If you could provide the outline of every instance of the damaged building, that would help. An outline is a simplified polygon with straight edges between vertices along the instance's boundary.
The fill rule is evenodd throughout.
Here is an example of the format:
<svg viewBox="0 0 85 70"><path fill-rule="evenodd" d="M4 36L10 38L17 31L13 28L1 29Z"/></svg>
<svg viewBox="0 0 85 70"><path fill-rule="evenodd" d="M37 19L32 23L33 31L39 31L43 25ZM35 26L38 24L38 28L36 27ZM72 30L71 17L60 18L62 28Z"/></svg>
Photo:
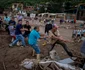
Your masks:
<svg viewBox="0 0 85 70"><path fill-rule="evenodd" d="M79 4L77 10L76 16L77 20L85 20L85 3L81 4Z"/></svg>

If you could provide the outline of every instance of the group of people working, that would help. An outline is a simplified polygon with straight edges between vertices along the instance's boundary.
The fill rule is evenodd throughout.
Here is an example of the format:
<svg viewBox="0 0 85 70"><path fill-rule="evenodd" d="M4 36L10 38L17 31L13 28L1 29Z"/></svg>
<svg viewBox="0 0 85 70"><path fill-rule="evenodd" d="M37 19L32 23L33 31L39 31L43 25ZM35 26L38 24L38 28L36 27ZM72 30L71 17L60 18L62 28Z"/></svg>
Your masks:
<svg viewBox="0 0 85 70"><path fill-rule="evenodd" d="M45 30L45 33L47 31L48 35L46 37L46 34L42 34L38 31L40 31L40 27L38 26L34 26L34 27L31 31L31 26L29 25L29 21L26 21L26 23L23 27L22 21L23 20L19 19L17 25L15 21L14 22L14 17L13 16L9 22L8 26L6 27L8 30L8 31L12 38L14 38L14 40L12 41L13 42L8 45L11 47L12 47L17 44L17 42L21 41L22 43L20 44L24 47L26 47L25 39L27 36L28 40L28 44L33 48L37 55L37 59L39 62L40 58L40 52L41 52L37 42L38 38L39 39L49 38L49 41L51 45L50 51L52 51L54 48L55 44L60 44L66 52L71 58L74 57L72 53L70 51L65 43L66 42L72 42L68 40L65 40L59 33L58 29L59 27L55 24L51 25L51 28L50 29L46 28L47 30Z"/></svg>
<svg viewBox="0 0 85 70"><path fill-rule="evenodd" d="M28 21L26 21L26 24L23 28L22 21L23 20L18 20L18 24L16 25L14 29L10 29L12 25L9 25L9 31L11 35L13 31L10 30L14 30L15 32L15 40L10 44L8 45L11 47L15 45L15 43L16 45L18 41L21 41L22 42L22 46L25 47L26 47L25 41L25 37L29 38L28 39L28 43L35 51L37 55L37 59L40 60L40 49L38 45L37 40L40 39L49 38L50 43L52 44L50 50L51 51L52 51L56 43L61 45L70 57L73 57L72 53L70 51L65 43L66 42L70 42L68 40L64 40L60 35L58 30L58 26L55 24L52 25L52 29L48 31L48 36L45 36L45 34L40 34L39 30L40 32L40 27L39 26L35 26L34 29L30 31L31 27L32 26L30 26Z"/></svg>

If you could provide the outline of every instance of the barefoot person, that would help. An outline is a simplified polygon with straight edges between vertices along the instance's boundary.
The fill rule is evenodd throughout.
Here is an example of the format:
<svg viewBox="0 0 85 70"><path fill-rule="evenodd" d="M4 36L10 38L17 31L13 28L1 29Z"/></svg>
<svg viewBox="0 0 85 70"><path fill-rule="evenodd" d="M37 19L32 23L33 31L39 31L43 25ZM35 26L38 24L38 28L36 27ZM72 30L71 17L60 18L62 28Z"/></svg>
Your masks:
<svg viewBox="0 0 85 70"><path fill-rule="evenodd" d="M37 26L35 27L34 28L29 35L28 40L29 45L34 49L37 55L37 61L40 61L40 49L37 43L37 40L42 37L40 37L41 35L39 32L39 27Z"/></svg>

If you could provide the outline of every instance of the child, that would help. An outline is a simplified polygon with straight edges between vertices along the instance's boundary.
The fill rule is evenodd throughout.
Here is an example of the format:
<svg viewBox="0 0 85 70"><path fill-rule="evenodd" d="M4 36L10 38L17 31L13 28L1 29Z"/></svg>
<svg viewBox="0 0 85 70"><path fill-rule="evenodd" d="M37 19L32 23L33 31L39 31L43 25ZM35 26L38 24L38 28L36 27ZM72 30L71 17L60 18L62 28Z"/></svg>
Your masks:
<svg viewBox="0 0 85 70"><path fill-rule="evenodd" d="M15 29L12 23L10 23L8 28L10 33L10 36L12 37L12 41L11 39L12 42L15 38Z"/></svg>

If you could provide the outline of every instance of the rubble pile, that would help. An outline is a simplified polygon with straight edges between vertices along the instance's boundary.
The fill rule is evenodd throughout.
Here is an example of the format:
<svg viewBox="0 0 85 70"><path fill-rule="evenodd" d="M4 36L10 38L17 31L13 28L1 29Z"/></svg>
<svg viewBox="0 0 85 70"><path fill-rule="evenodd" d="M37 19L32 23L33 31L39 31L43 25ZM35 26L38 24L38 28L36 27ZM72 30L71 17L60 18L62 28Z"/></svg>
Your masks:
<svg viewBox="0 0 85 70"><path fill-rule="evenodd" d="M25 68L25 70L27 69L34 70L84 70L78 67L73 66L69 64L64 64L56 61L50 60L52 61L40 61L38 64L35 59L25 59L20 65L20 66Z"/></svg>

